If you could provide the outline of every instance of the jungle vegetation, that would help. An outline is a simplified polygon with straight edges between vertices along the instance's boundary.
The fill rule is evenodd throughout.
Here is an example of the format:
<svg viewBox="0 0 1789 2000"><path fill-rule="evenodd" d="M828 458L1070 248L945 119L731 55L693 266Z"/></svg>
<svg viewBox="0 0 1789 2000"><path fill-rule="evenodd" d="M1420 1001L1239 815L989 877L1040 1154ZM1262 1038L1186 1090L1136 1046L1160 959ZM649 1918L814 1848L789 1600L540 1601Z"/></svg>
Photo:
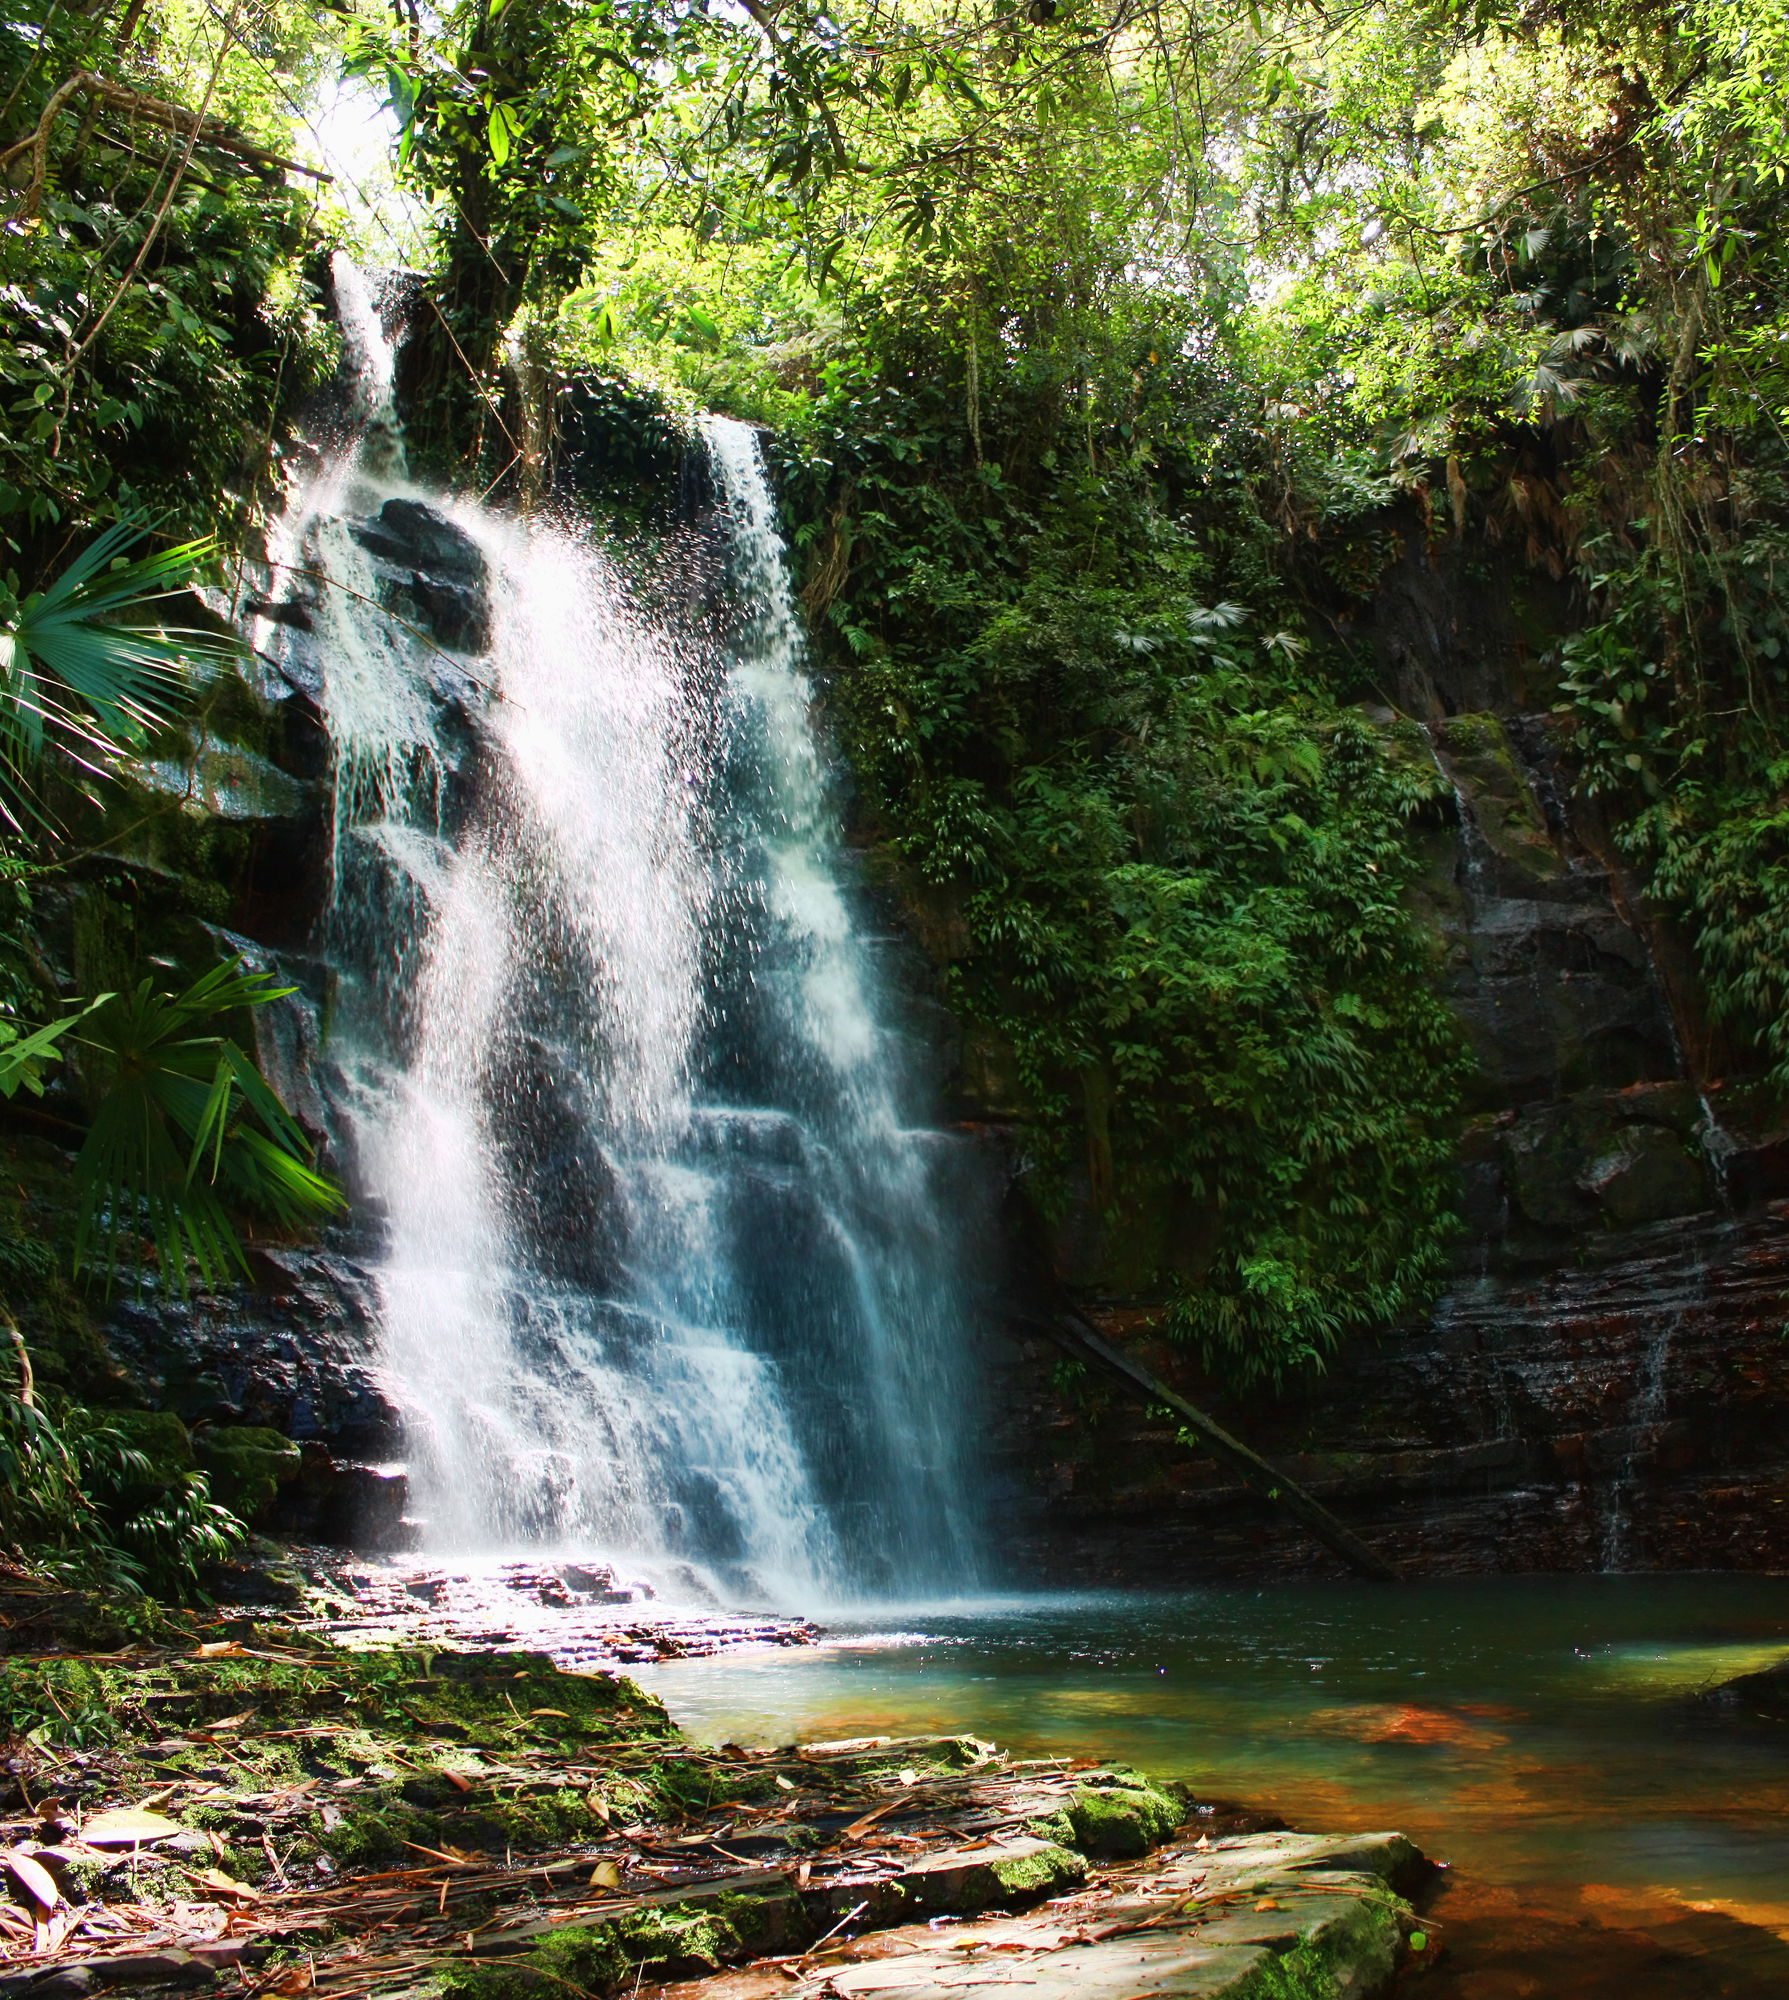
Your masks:
<svg viewBox="0 0 1789 2000"><path fill-rule="evenodd" d="M1 554L15 598L39 589L115 522L248 547L276 491L298 410L330 368L326 252L390 257L394 231L425 278L404 361L415 448L441 475L533 505L554 488L567 381L627 421L713 405L770 425L830 717L855 775L858 827L941 960L986 1098L1021 1121L1036 1201L1153 1217L1128 1274L1209 1366L1261 1390L1424 1305L1447 1266L1454 1157L1472 1069L1411 904L1418 827L1449 810L1418 720L1391 714L1355 628L1384 570L1411 546L1550 582L1571 608L1544 661L1556 742L1643 889L1683 930L1736 1061L1789 1085L1789 630L1777 581L1789 531L1789 5L1783 0L1295 0L455 0L434 10L368 0L37 0L0 20ZM385 158L341 148L343 107L382 108ZM54 836L21 826L5 861L25 893ZM21 1029L42 996L22 972L9 1005Z"/></svg>

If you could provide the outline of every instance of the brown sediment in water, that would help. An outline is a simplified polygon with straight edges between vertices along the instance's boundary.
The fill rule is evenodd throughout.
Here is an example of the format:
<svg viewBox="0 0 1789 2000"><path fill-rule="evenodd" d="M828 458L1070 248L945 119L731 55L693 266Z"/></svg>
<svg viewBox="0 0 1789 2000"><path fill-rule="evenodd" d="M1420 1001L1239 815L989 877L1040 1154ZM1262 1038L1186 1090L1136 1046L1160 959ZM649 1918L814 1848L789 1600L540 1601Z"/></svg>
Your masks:
<svg viewBox="0 0 1789 2000"><path fill-rule="evenodd" d="M1789 1990L1789 1945L1759 1909L1746 1916L1684 1901L1668 1890L1645 1891L1599 1884L1532 1882L1499 1885L1451 1870L1421 1899L1422 1915L1433 1927L1433 1948L1404 1969L1397 1991L1424 2000L1772 2000Z"/></svg>

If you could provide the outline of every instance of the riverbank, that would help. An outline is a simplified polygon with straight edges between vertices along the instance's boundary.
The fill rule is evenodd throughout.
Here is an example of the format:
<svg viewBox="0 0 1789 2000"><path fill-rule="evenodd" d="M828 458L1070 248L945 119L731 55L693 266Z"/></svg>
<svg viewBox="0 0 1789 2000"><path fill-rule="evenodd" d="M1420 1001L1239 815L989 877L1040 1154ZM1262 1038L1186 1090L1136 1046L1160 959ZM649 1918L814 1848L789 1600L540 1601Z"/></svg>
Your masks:
<svg viewBox="0 0 1789 2000"><path fill-rule="evenodd" d="M1073 1757L1019 1759L972 1737L878 1738L766 1750L702 1749L680 1734L661 1705L612 1671L565 1673L540 1653L348 1649L290 1622L238 1621L109 1651L15 1652L0 1662L0 1700L9 1738L0 1808L0 1995L65 2000L104 1990L294 1996L435 1993L461 2000L638 1993L655 1984L749 2000L775 1992L897 1995L993 1984L1111 1996L1153 1993L1316 2000L1381 1991L1421 1928L1404 1896L1427 1872L1413 1844L1394 1834L1332 1839L1275 1831L1120 1765Z"/></svg>

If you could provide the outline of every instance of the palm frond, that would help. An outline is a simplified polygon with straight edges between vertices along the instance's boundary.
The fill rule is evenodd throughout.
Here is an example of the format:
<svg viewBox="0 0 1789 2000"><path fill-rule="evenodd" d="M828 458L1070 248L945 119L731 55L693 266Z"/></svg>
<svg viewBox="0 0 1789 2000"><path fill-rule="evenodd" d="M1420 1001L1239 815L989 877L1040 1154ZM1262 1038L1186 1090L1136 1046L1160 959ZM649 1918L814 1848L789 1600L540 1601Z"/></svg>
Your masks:
<svg viewBox="0 0 1789 2000"><path fill-rule="evenodd" d="M0 780L9 795L3 807L16 825L21 803L32 818L28 779L53 743L85 764L89 756L138 745L172 718L187 697L196 669L215 669L235 656L240 645L228 635L175 624L155 616L156 607L184 593L196 572L216 553L216 542L206 537L125 561L124 554L147 531L128 521L105 528L43 589L20 602L9 626L0 629Z"/></svg>
<svg viewBox="0 0 1789 2000"><path fill-rule="evenodd" d="M42 1067L61 1058L61 1038L113 995L105 993L66 1018L26 1033L9 1021L0 1021L0 1098L11 1099L21 1087L38 1096L43 1096Z"/></svg>
<svg viewBox="0 0 1789 2000"><path fill-rule="evenodd" d="M110 1275L120 1262L140 1264L143 1238L153 1245L166 1282L183 1293L191 1270L209 1287L247 1270L246 1258L232 1211L254 1212L282 1228L302 1229L346 1205L339 1187L311 1164L311 1146L302 1129L240 1046L212 1025L235 1011L271 1003L297 990L230 960L205 972L180 994L157 992L148 978L96 1010L83 1043L97 1099L87 1139L75 1166L81 1197L76 1262Z"/></svg>

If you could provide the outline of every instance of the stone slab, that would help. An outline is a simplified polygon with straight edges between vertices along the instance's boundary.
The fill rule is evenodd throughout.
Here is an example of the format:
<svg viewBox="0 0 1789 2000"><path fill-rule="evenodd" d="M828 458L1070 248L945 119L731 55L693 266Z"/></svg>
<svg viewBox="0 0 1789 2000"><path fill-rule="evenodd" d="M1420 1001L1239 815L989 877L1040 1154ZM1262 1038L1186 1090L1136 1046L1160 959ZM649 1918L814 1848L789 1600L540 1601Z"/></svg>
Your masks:
<svg viewBox="0 0 1789 2000"><path fill-rule="evenodd" d="M1160 1935L1062 1949L1038 1956L1016 1952L985 1958L958 1951L933 1951L827 1970L827 1986L848 2000L929 2000L929 1996L1006 1989L1029 2000L1141 2000L1159 1994L1163 2000L1248 2000L1253 1993L1266 1994L1260 1977L1270 1964L1270 1954L1261 1948L1203 1948L1181 1935Z"/></svg>
<svg viewBox="0 0 1789 2000"><path fill-rule="evenodd" d="M1060 1896L1027 1916L965 1924L942 1933L916 1924L864 1937L809 1970L809 1988L843 2000L926 2000L978 1990L1011 1989L1015 2000L1362 2000L1385 1989L1396 1968L1408 1911L1391 1886L1421 1863L1414 1845L1398 1834L1327 1836L1271 1834L1236 1838L1163 1856L1155 1867L1124 1882L1118 1898Z"/></svg>

